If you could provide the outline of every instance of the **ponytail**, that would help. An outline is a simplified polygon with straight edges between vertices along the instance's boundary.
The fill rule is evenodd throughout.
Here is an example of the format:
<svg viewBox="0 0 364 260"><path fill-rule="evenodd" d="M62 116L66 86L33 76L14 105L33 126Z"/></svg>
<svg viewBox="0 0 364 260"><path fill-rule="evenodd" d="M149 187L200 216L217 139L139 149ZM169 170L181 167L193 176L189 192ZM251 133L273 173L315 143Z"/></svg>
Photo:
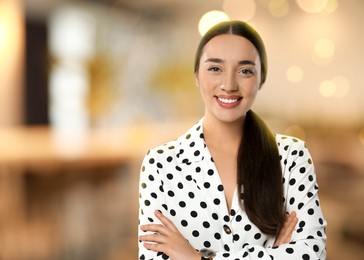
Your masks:
<svg viewBox="0 0 364 260"><path fill-rule="evenodd" d="M279 153L275 138L273 134L259 116L256 115L253 111L249 110L246 115L245 122L243 128L243 137L239 147L237 161L237 174L238 194L241 194L241 200L242 206L251 222L255 224L263 233L271 235L276 235L283 223L284 219L283 194L282 172L281 167Z"/></svg>

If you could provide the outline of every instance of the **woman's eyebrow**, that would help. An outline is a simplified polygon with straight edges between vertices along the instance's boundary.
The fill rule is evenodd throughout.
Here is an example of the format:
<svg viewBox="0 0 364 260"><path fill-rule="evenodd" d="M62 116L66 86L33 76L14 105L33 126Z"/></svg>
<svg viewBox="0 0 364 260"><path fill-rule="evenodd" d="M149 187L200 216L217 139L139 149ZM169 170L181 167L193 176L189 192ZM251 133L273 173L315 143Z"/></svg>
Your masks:
<svg viewBox="0 0 364 260"><path fill-rule="evenodd" d="M255 66L256 65L255 62L254 62L250 60L242 60L237 63L240 65L254 65Z"/></svg>
<svg viewBox="0 0 364 260"><path fill-rule="evenodd" d="M217 58L210 58L204 61L206 63L210 62L217 63L223 63L224 61L223 59ZM250 60L242 60L237 63L240 65L254 65L255 67L256 63Z"/></svg>
<svg viewBox="0 0 364 260"><path fill-rule="evenodd" d="M223 59L217 58L210 58L204 61L206 63L211 62L218 63L222 63L225 61Z"/></svg>

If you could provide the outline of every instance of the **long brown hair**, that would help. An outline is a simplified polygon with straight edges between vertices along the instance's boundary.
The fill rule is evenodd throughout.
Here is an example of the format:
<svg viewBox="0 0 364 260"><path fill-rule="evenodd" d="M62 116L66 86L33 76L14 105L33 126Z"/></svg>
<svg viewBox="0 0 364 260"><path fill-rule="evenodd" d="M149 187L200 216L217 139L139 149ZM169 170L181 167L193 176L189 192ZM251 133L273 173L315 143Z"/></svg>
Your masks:
<svg viewBox="0 0 364 260"><path fill-rule="evenodd" d="M274 136L262 119L256 115L253 111L249 110L246 115L245 121L242 130L243 137L239 147L237 159L237 176L238 194L241 194L241 205L251 222L255 224L261 231L267 234L276 235L283 223L284 219L283 194L282 172L281 167L278 149ZM219 35L228 34L238 35L247 39L254 45L258 52L261 64L261 87L265 81L267 73L267 57L264 44L260 36L251 26L244 22L240 21L229 21L220 23L211 28L202 38L196 52L194 72L198 73L200 61L204 46L213 38Z"/></svg>

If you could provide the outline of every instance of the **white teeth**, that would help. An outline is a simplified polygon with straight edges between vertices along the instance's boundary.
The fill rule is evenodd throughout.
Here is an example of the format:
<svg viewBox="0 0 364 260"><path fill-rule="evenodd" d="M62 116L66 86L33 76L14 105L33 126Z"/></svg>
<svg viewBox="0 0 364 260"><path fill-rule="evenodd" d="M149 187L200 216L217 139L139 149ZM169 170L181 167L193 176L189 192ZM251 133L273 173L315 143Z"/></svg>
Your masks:
<svg viewBox="0 0 364 260"><path fill-rule="evenodd" d="M222 98L218 98L219 101L225 103L229 104L237 102L238 101L237 97L236 99L230 99Z"/></svg>

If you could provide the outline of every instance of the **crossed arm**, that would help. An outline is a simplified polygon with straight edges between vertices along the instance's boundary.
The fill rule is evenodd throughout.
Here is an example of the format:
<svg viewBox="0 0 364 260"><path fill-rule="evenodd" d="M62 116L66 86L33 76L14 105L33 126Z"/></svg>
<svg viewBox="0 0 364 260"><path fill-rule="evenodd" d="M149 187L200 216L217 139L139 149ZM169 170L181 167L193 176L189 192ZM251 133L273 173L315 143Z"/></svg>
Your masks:
<svg viewBox="0 0 364 260"><path fill-rule="evenodd" d="M181 234L173 223L159 211L155 210L155 215L161 222L163 224L153 224L141 225L140 228L143 231L150 231L154 234L143 235L139 236L139 240L143 242L143 246L147 249L158 252L162 252L170 257L171 260L197 260L201 259L198 253ZM290 213L292 214L287 215L284 224L275 241L274 246L277 246L289 243L293 232L298 222L298 219L295 212Z"/></svg>

